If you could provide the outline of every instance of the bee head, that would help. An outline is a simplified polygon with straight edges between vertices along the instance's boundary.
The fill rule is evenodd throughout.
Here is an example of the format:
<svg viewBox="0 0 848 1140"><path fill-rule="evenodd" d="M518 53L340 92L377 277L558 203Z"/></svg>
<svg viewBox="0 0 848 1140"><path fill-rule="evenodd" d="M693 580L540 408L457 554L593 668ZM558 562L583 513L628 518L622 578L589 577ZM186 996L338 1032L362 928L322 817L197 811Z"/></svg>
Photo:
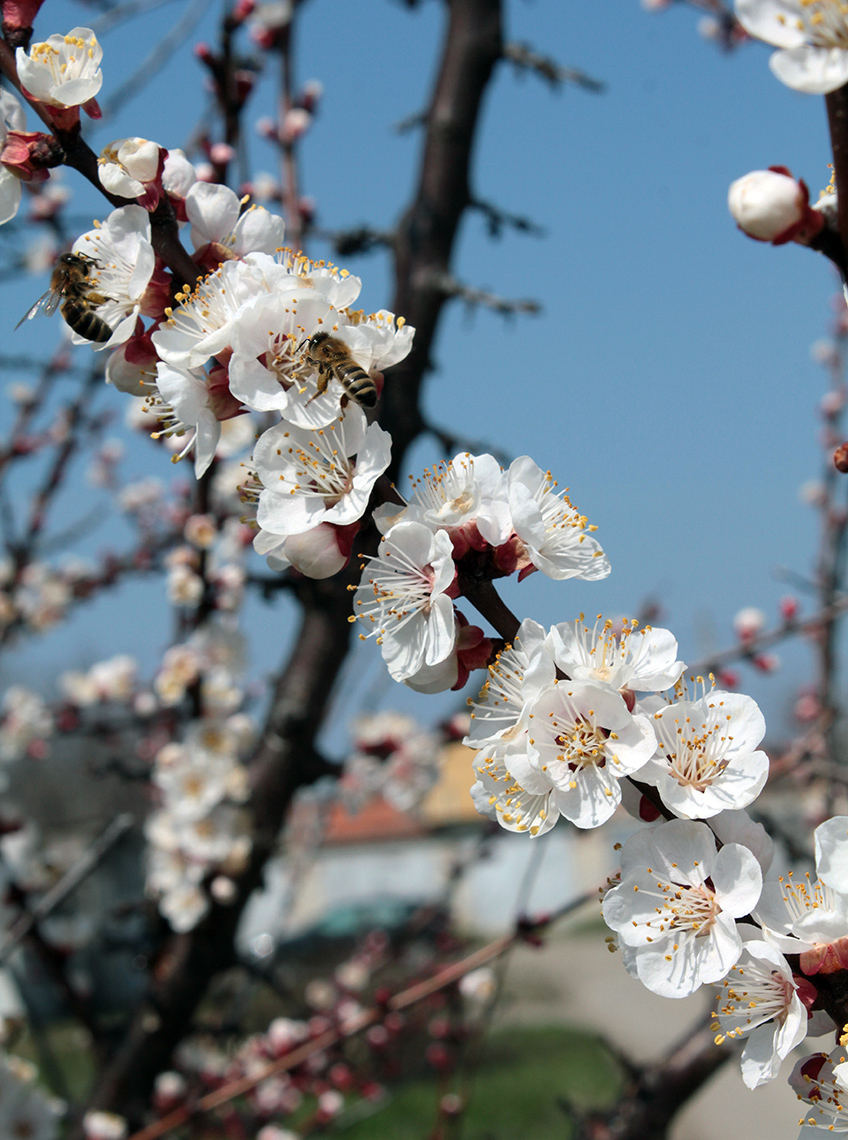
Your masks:
<svg viewBox="0 0 848 1140"><path fill-rule="evenodd" d="M320 331L305 339L298 344L298 351L304 344L308 344L308 354L310 354L324 342L329 338L330 334L324 331Z"/></svg>

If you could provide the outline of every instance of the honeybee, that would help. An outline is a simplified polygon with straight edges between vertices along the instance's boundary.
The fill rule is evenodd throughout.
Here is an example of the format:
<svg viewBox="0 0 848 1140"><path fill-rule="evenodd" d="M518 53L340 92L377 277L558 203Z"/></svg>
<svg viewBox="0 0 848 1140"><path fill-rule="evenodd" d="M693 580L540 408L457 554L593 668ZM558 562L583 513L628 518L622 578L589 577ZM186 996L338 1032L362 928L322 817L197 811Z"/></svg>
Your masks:
<svg viewBox="0 0 848 1140"><path fill-rule="evenodd" d="M376 406L378 394L375 382L353 357L350 347L341 339L323 331L314 334L307 342L306 358L317 365L319 374L318 389L313 399L325 392L331 378L336 378L345 390L341 403L344 408L350 398L364 408L372 408Z"/></svg>
<svg viewBox="0 0 848 1140"><path fill-rule="evenodd" d="M103 304L108 298L94 290L88 278L91 271L97 264L95 260L81 254L66 253L59 258L52 272L50 287L35 303L21 319L16 327L42 313L50 316L59 306L63 317L72 330L89 341L101 343L108 341L113 331L107 323L94 312L94 307Z"/></svg>

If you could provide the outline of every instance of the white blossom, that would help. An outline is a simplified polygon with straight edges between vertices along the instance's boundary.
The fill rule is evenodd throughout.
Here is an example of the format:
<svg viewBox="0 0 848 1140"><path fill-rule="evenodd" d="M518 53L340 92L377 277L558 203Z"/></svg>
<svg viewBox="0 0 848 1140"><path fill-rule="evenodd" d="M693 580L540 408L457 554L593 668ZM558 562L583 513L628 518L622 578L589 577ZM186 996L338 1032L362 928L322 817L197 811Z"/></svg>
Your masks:
<svg viewBox="0 0 848 1140"><path fill-rule="evenodd" d="M241 213L242 204L234 192L226 186L203 182L195 182L185 195L186 212L191 226L191 239L196 249L210 242L222 244L233 257L239 258L254 252L272 254L283 245L285 225L282 218L255 204Z"/></svg>
<svg viewBox="0 0 848 1140"><path fill-rule="evenodd" d="M475 456L465 452L456 455L452 460L437 464L425 471L422 477L412 481L413 493L403 518L423 522L433 530L443 528L453 532L474 525L484 541L494 547L504 543L513 530L507 499L506 475L497 460L489 454Z"/></svg>
<svg viewBox="0 0 848 1140"><path fill-rule="evenodd" d="M522 732L526 734L526 718L522 719L522 715L527 707L544 689L553 684L556 677L556 669L546 629L529 619L524 619L512 644L500 652L488 670L488 677L481 690L477 704L469 701L473 708L469 730L464 742L468 747L477 748L503 740L509 742L514 741Z"/></svg>
<svg viewBox="0 0 848 1140"><path fill-rule="evenodd" d="M376 424L368 425L363 410L351 405L343 416L323 429L309 431L282 423L266 431L257 442L254 453L256 471L264 487L259 498L257 521L262 530L284 537L303 533L322 523L344 526L361 518L366 509L373 485L390 463L390 436Z"/></svg>
<svg viewBox="0 0 848 1140"><path fill-rule="evenodd" d="M72 253L85 255L96 262L88 276L93 288L107 299L93 310L112 330L112 337L100 347L115 347L127 340L134 333L143 298L154 269L155 257L150 238L150 224L148 212L140 206L130 205L113 211L103 224L81 235L73 244ZM91 345L89 341L75 333L71 336L75 343Z"/></svg>
<svg viewBox="0 0 848 1140"><path fill-rule="evenodd" d="M156 395L148 398L160 419L160 429L152 434L153 438L188 435L188 439L174 458L182 459L193 446L195 450L195 474L198 479L206 472L214 458L220 434L220 423L212 410L204 374L197 370L193 371L161 363L157 365Z"/></svg>
<svg viewBox="0 0 848 1140"><path fill-rule="evenodd" d="M420 523L400 522L381 540L377 556L369 560L354 598L354 620L360 620L370 631L361 637L376 636L390 673L398 681L414 675L423 665L434 665L446 659L454 647L456 633L452 601L447 592L453 584L455 573L450 539L444 531L433 533Z"/></svg>
<svg viewBox="0 0 848 1140"><path fill-rule="evenodd" d="M99 66L102 58L102 49L90 28L76 27L65 35L53 34L47 41L31 44L29 56L22 47L16 50L17 73L22 86L30 96L52 106L69 107L85 104L97 95L102 85L102 73Z"/></svg>
<svg viewBox="0 0 848 1140"><path fill-rule="evenodd" d="M138 198L146 193L148 183L153 183L159 172L161 147L156 143L143 138L131 137L116 140L104 147L98 159L98 177L105 189L118 196L128 198Z"/></svg>
<svg viewBox="0 0 848 1140"><path fill-rule="evenodd" d="M596 529L587 525L587 518L578 513L564 493L555 493L553 489L557 485L549 472L543 472L528 455L512 461L508 473L508 498L514 531L523 542L530 563L553 579L577 577L593 580L607 576L610 571L609 562L597 541L586 532Z"/></svg>
<svg viewBox="0 0 848 1140"><path fill-rule="evenodd" d="M743 945L734 919L747 915L757 905L763 878L758 861L747 848L731 843L717 851L713 834L704 823L677 820L639 831L628 840L621 853L621 882L605 896L603 907L604 920L616 932L625 951L624 962L629 972L640 979L649 990L662 996L683 998L705 984L723 978L740 957Z"/></svg>
<svg viewBox="0 0 848 1140"><path fill-rule="evenodd" d="M21 180L10 170L0 164L0 224L4 224L15 216L19 208L21 197ZM0 94L0 150L5 143L8 129L25 130L26 125L25 112L16 98L10 92L3 90ZM27 254L28 260L32 254Z"/></svg>
<svg viewBox="0 0 848 1140"><path fill-rule="evenodd" d="M620 634L616 636L612 622L608 620L599 628L600 616L591 631L584 626L583 615L571 625L561 623L551 629L552 646L557 665L573 680L600 680L619 690L625 688L640 692L663 690L675 684L683 672L684 662L677 660L677 641L668 630L647 626L637 631L637 622L624 621Z"/></svg>
<svg viewBox="0 0 848 1140"><path fill-rule="evenodd" d="M722 811L747 807L759 794L768 778L769 761L767 753L756 749L765 732L765 723L757 704L748 696L713 689L698 700L682 700L666 706L652 715L658 743L657 757L644 767L641 779L656 786L664 803L676 814L685 818L708 818Z"/></svg>
<svg viewBox="0 0 848 1140"><path fill-rule="evenodd" d="M755 1088L777 1076L781 1061L806 1037L808 1017L806 1009L799 997L790 966L781 953L761 940L752 939L745 942L741 956L729 972L716 996L717 1009L714 1013L718 1024L717 1045L726 1038L748 1037L741 1059L743 1081L750 1088Z"/></svg>
<svg viewBox="0 0 848 1140"><path fill-rule="evenodd" d="M848 15L840 0L735 0L736 15L748 33L780 49L770 59L771 71L788 86L804 93L824 94L835 90L848 82Z"/></svg>
<svg viewBox="0 0 848 1140"><path fill-rule="evenodd" d="M828 1055L819 1053L803 1058L797 1062L788 1081L800 1100L810 1106L799 1122L802 1126L798 1140L819 1140L824 1130L831 1134L848 1132L848 1091L844 1077L848 1056L844 1047L839 1046Z"/></svg>

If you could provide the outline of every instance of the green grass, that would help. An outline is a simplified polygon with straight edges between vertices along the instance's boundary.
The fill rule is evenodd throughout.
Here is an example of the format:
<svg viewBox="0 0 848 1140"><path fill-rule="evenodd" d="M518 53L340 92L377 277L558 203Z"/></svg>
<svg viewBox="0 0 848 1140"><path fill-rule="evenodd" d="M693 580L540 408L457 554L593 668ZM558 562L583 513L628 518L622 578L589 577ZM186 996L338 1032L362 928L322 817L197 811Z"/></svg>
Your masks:
<svg viewBox="0 0 848 1140"><path fill-rule="evenodd" d="M621 1083L616 1067L597 1039L578 1031L558 1027L522 1028L494 1032L487 1043L471 1087L471 1099L461 1127L462 1140L559 1140L570 1135L568 1120L557 1100L564 1099L582 1108L611 1104ZM435 1125L439 1090L435 1079L412 1081L391 1091L389 1103L368 1118L338 1130L345 1140L426 1140Z"/></svg>

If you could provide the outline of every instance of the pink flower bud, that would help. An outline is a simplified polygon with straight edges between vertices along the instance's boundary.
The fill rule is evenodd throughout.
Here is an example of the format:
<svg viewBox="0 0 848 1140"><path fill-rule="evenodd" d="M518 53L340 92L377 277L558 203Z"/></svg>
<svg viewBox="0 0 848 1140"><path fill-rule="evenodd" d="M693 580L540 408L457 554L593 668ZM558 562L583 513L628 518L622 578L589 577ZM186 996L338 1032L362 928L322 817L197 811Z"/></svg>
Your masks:
<svg viewBox="0 0 848 1140"><path fill-rule="evenodd" d="M64 160L64 152L54 136L41 132L26 132L9 130L0 155L0 161L12 173L23 181L44 181L49 177L47 168L60 165Z"/></svg>
<svg viewBox="0 0 848 1140"><path fill-rule="evenodd" d="M256 6L256 0L237 0L231 11L231 20L235 23L241 23L252 14Z"/></svg>
<svg viewBox="0 0 848 1140"><path fill-rule="evenodd" d="M233 160L235 156L235 149L227 143L221 142L213 144L209 149L209 155L210 159L214 164L221 165L227 164Z"/></svg>
<svg viewBox="0 0 848 1140"><path fill-rule="evenodd" d="M255 128L257 134L261 137L270 140L278 140L278 127L274 120L269 116L264 116L256 121Z"/></svg>
<svg viewBox="0 0 848 1140"><path fill-rule="evenodd" d="M804 182L794 179L786 167L772 167L767 170L754 171L731 183L728 195L728 207L739 228L750 237L778 245L794 240L806 245L824 227L824 215L809 206L809 192Z"/></svg>
<svg viewBox="0 0 848 1140"><path fill-rule="evenodd" d="M308 112L313 113L323 93L323 85L317 80L310 80L305 85L298 100L298 104Z"/></svg>
<svg viewBox="0 0 848 1140"><path fill-rule="evenodd" d="M13 50L18 46L25 46L24 40L9 35L15 31L30 31L43 0L3 0L2 7L2 26L4 37Z"/></svg>
<svg viewBox="0 0 848 1140"><path fill-rule="evenodd" d="M733 628L740 640L746 641L751 639L766 627L767 619L765 613L756 607L745 607L735 614L733 621Z"/></svg>
<svg viewBox="0 0 848 1140"><path fill-rule="evenodd" d="M798 722L803 724L814 722L822 714L822 706L818 697L814 692L808 691L799 696L793 708L793 714Z"/></svg>
<svg viewBox="0 0 848 1140"><path fill-rule="evenodd" d="M799 603L797 598L791 595L787 595L781 598L779 605L781 617L787 622L794 620L799 611Z"/></svg>

